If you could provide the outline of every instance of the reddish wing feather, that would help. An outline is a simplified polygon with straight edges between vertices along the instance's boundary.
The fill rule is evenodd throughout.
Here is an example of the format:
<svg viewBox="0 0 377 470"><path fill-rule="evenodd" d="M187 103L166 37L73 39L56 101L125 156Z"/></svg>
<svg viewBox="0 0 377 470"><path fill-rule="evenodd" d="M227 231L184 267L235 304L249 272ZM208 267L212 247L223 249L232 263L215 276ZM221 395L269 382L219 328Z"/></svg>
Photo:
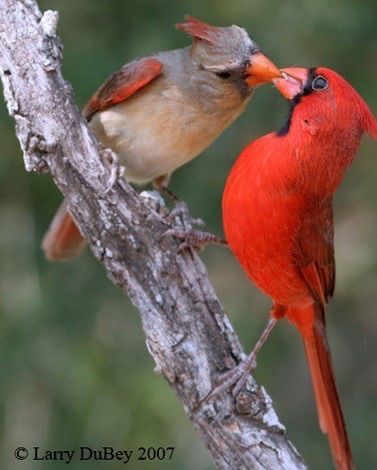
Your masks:
<svg viewBox="0 0 377 470"><path fill-rule="evenodd" d="M297 238L296 247L296 262L304 279L317 299L324 303L328 301L332 296L335 288L335 265L333 239L333 216L331 202L329 201L325 207L318 207L314 206L310 214L302 221Z"/></svg>
<svg viewBox="0 0 377 470"><path fill-rule="evenodd" d="M161 62L156 59L150 58L143 58L125 65L119 70L111 75L93 96L82 112L88 121L95 113L106 109L125 100L160 75L161 75L163 66Z"/></svg>
<svg viewBox="0 0 377 470"><path fill-rule="evenodd" d="M311 374L317 405L320 427L328 436L334 462L338 470L350 470L354 468L351 451L336 385L325 329L325 316L323 304L333 295L335 283L335 266L333 242L333 217L331 200L324 203L314 202L308 208L305 219L301 221L297 236L296 249L296 261L302 276L317 300L314 304L308 306L305 315L297 315L297 321L301 318L312 318L313 322L311 330L300 330L303 337L306 354ZM300 329L300 322L295 322Z"/></svg>

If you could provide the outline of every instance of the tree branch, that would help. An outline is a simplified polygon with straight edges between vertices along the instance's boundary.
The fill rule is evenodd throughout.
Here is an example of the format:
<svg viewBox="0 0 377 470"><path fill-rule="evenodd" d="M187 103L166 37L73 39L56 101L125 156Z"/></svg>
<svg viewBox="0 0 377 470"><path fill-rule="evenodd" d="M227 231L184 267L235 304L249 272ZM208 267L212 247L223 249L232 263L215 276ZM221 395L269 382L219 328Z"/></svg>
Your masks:
<svg viewBox="0 0 377 470"><path fill-rule="evenodd" d="M58 187L68 201L72 214L95 256L102 262L110 279L126 293L140 312L148 349L156 363L156 371L162 374L176 393L199 435L209 449L218 468L305 469L303 460L284 435L284 428L279 422L267 393L250 377L246 388L234 399L229 391L210 403L199 404L213 387L220 373L236 365L244 355L238 340L207 277L205 268L198 255L188 252L177 254L177 241L163 235L170 226L168 212L158 197L138 195L117 173L112 152L99 146L74 102L71 86L63 79L60 68L61 48L55 33L58 14L48 10L42 17L35 0L0 0L0 72L9 113L16 121L16 131L24 156L27 171L49 171ZM190 228L190 223L176 218L175 223L179 229Z"/></svg>

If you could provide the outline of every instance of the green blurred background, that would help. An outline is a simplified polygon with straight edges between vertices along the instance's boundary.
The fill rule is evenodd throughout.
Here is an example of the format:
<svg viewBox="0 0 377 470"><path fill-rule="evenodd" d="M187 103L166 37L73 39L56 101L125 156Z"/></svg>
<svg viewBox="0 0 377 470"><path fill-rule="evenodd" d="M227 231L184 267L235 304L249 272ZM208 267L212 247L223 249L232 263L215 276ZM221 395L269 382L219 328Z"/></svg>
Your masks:
<svg viewBox="0 0 377 470"><path fill-rule="evenodd" d="M60 196L50 177L25 173L13 123L2 104L0 111L1 164L0 169L0 359L0 468L61 468L64 464L23 462L17 465L11 452L18 446L60 449L108 445L121 449L136 449L140 446L176 446L171 462L132 462L131 468L213 469L209 454L196 436L178 401L162 378L153 373L153 363L147 352L138 314L127 299L107 279L102 268L89 252L76 261L51 265L42 256L40 241L60 200ZM40 8L60 10L59 32L64 46L64 76L73 84L78 104L82 106L107 75L127 61L154 51L185 46L190 39L173 27L187 13L217 25L239 24L245 27L278 65L331 66L348 78L376 113L377 87L377 2L350 0L329 2L325 0L268 1L224 0L211 1L95 0L40 0ZM329 308L328 327L340 392L356 461L360 469L377 468L376 436L377 386L375 324L377 283L376 146L369 138L364 138L358 159L337 194L335 203L337 274L337 293ZM286 322L281 322L261 354L255 376L269 391L289 437L313 469L332 468L326 439L318 428L313 398L301 343L294 329ZM200 157L175 173L170 187L186 200L193 214L206 220L208 230L221 234L221 194L225 178L237 154L250 140L283 124L287 105L270 86L257 91L246 113ZM248 282L230 253L226 249L211 247L203 254L212 280L246 349L250 349L266 321L270 302ZM122 468L122 464L90 462L86 466L92 468ZM80 468L85 465L76 461L69 468Z"/></svg>

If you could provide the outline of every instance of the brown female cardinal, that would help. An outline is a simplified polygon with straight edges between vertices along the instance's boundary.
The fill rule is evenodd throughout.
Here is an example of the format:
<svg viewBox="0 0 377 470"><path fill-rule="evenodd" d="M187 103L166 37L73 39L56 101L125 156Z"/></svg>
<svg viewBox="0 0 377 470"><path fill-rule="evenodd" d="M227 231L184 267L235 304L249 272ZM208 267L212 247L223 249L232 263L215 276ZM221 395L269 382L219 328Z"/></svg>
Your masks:
<svg viewBox="0 0 377 470"><path fill-rule="evenodd" d="M354 159L363 133L368 133L377 139L377 121L359 94L337 73L327 68L320 67L311 69L283 69L284 78L274 80L276 86L285 97L291 100L288 118L282 129L264 136L251 143L239 156L227 180L223 197L223 223L228 244L251 280L274 301L268 325L250 356L226 377L223 382L211 393L210 397L238 382L233 392L239 391L247 374L255 363L256 354L279 318L286 318L293 323L302 337L313 385L317 405L320 427L328 436L334 462L338 470L349 470L353 468L352 456L334 376L326 334L324 305L333 295L335 283L335 268L332 200L334 193Z"/></svg>
<svg viewBox="0 0 377 470"><path fill-rule="evenodd" d="M243 111L255 88L281 75L276 66L263 54L258 46L248 35L245 30L237 26L216 27L188 16L176 27L192 36L194 42L190 47L162 52L130 62L109 77L90 100L83 112L93 131L105 147L109 147L118 154L121 164L125 166L125 176L129 182L141 184L152 182L157 188L167 191L168 182L173 171L199 154L229 126ZM63 202L43 240L43 248L47 258L52 260L69 258L79 254L84 246L83 240Z"/></svg>

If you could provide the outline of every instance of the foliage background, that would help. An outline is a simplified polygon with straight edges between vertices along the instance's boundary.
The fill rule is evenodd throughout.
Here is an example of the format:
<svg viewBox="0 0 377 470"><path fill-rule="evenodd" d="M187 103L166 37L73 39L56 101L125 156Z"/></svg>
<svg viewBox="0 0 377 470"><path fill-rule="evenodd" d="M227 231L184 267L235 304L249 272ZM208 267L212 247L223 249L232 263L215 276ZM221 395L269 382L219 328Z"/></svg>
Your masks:
<svg viewBox="0 0 377 470"><path fill-rule="evenodd" d="M1 163L0 168L0 382L0 468L61 468L59 463L16 462L11 452L18 446L60 449L108 445L121 449L136 449L140 446L176 446L171 462L133 462L130 468L160 468L209 469L213 467L207 452L197 438L175 397L161 378L153 373L153 363L147 352L138 315L128 300L106 279L103 269L88 252L81 258L69 263L51 264L45 261L40 249L40 240L61 198L50 178L25 173L13 125L3 104L0 108ZM187 12L217 25L239 24L245 27L278 65L331 66L348 78L376 112L377 87L376 35L377 3L373 1L296 0L289 2L253 0L216 1L88 0L72 1L40 0L41 9L59 9L60 15L59 30L64 47L64 75L73 85L78 103L82 106L109 73L131 59L154 51L185 46L190 40L173 27ZM335 204L336 229L337 291L329 310L328 327L339 387L358 469L377 468L377 454L375 448L377 399L375 356L377 269L375 144L369 139L364 139L358 159L337 194ZM326 441L318 428L313 399L302 347L295 331L287 322L281 322L260 356L255 378L268 389L291 439L313 468L332 468ZM237 154L250 140L279 126L283 121L287 106L273 89L266 87L257 92L247 112L200 157L175 173L171 188L186 200L194 215L206 219L209 231L221 233L221 193L225 178ZM244 345L249 350L265 324L269 301L250 285L229 252L220 248L209 248L204 254L210 275ZM123 468L121 463L89 463L92 468ZM82 464L73 462L71 468L81 468Z"/></svg>

